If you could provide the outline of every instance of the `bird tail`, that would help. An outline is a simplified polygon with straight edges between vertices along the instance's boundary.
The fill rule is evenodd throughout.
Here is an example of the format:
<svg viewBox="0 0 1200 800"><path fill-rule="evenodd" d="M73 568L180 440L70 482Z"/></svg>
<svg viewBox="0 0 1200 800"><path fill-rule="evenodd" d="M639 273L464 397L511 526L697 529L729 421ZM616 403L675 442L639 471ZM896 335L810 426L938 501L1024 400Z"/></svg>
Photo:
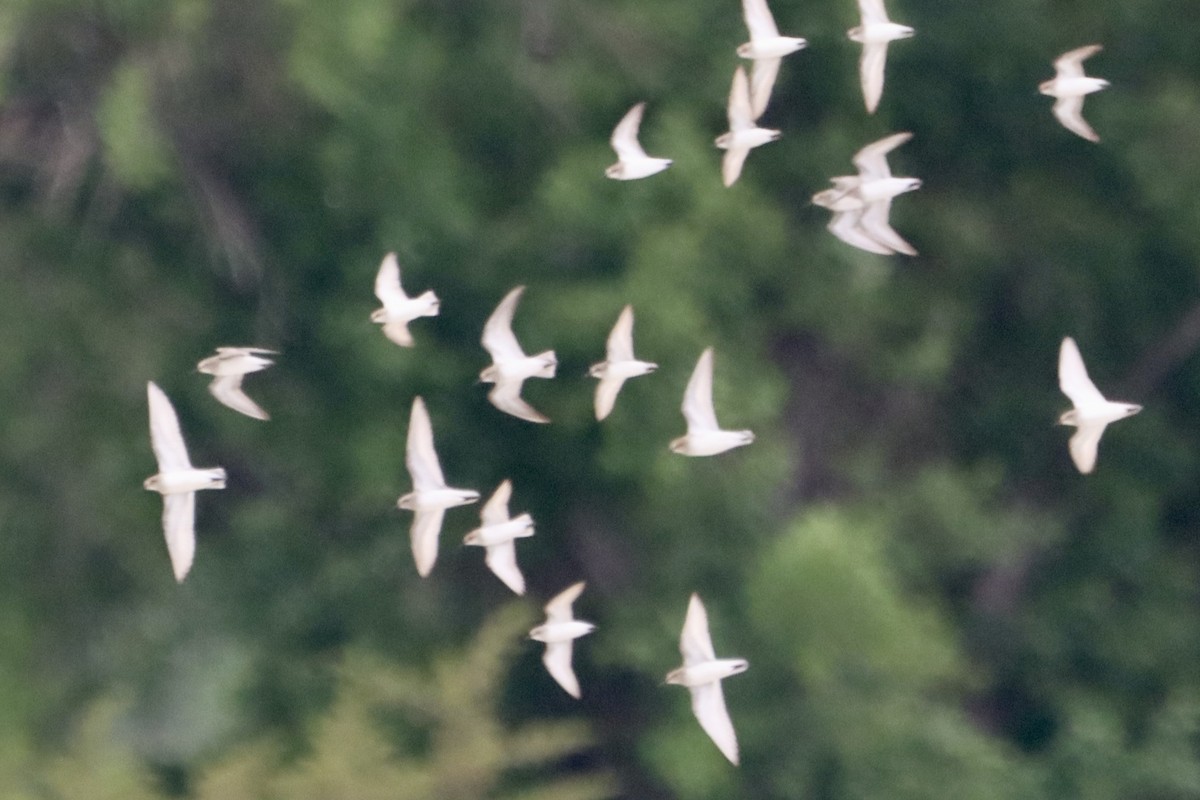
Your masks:
<svg viewBox="0 0 1200 800"><path fill-rule="evenodd" d="M535 373L536 377L543 378L554 378L556 373L557 361L555 352L552 350L540 353L534 357L541 360L546 363L539 372Z"/></svg>

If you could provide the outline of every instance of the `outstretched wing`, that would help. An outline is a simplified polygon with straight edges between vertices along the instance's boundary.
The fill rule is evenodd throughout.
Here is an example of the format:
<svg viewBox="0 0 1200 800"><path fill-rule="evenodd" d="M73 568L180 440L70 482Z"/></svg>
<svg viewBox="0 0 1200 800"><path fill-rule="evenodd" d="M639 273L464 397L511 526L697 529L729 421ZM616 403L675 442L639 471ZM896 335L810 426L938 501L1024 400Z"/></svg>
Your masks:
<svg viewBox="0 0 1200 800"><path fill-rule="evenodd" d="M1060 347L1059 370L1059 382L1061 391L1068 397L1077 409L1102 406L1107 402L1089 377L1080 352L1073 338L1065 337ZM1099 440L1099 432L1095 438Z"/></svg>
<svg viewBox="0 0 1200 800"><path fill-rule="evenodd" d="M413 402L407 439L406 464L414 485L414 489L419 492L445 488L445 481L435 449L431 424L423 399L418 395Z"/></svg>
<svg viewBox="0 0 1200 800"><path fill-rule="evenodd" d="M680 640L680 649L685 666L712 661L716 658L709 631L706 611L698 595L693 593L690 598L688 609Z"/></svg>
<svg viewBox="0 0 1200 800"><path fill-rule="evenodd" d="M498 525L508 521L510 517L508 509L508 505L511 495L512 486L510 480L505 479L497 488L481 510L481 521L484 526Z"/></svg>
<svg viewBox="0 0 1200 800"><path fill-rule="evenodd" d="M578 700L581 696L581 690L572 665L573 642L569 640L564 642L553 642L547 643L542 660L548 672L565 691Z"/></svg>
<svg viewBox="0 0 1200 800"><path fill-rule="evenodd" d="M488 395L488 399L495 407L504 412L527 421L537 423L549 423L550 419L527 403L520 395L524 381L514 380L498 380Z"/></svg>
<svg viewBox="0 0 1200 800"><path fill-rule="evenodd" d="M163 391L154 382L148 382L147 389L151 445L156 457L160 472L186 469L190 469L191 465L175 411L170 401Z"/></svg>
<svg viewBox="0 0 1200 800"><path fill-rule="evenodd" d="M1054 65L1057 75L1062 78L1074 78L1083 77L1085 73L1082 66L1082 62L1102 49L1102 45L1094 44L1068 51L1055 60Z"/></svg>
<svg viewBox="0 0 1200 800"><path fill-rule="evenodd" d="M853 159L854 165L859 169L861 178L865 182L889 178L892 176L887 159L887 154L913 137L911 132L902 132L891 135L865 146L856 153Z"/></svg>
<svg viewBox="0 0 1200 800"><path fill-rule="evenodd" d="M693 711L702 728L732 764L738 765L739 761L738 745L734 728L726 707L720 680L703 685L690 687Z"/></svg>
<svg viewBox="0 0 1200 800"><path fill-rule="evenodd" d="M482 335L482 344L491 356L494 362L524 358L525 354L518 342L511 328L514 312L525 287L517 286L505 296L487 320Z"/></svg>
<svg viewBox="0 0 1200 800"><path fill-rule="evenodd" d="M1085 139L1095 142L1099 142L1099 136L1083 117L1082 112L1084 97L1080 95L1058 97L1052 109L1056 118L1066 129Z"/></svg>
<svg viewBox="0 0 1200 800"><path fill-rule="evenodd" d="M1099 443L1103 433L1107 426L1105 423L1088 423L1079 426L1069 441L1069 446L1071 457L1077 468L1083 474L1087 474L1093 471L1097 459Z"/></svg>
<svg viewBox="0 0 1200 800"><path fill-rule="evenodd" d="M490 570L514 592L518 595L523 595L525 591L525 581L517 562L515 546L515 540L506 541L486 548L485 561Z"/></svg>
<svg viewBox="0 0 1200 800"><path fill-rule="evenodd" d="M700 430L714 431L719 430L712 399L713 347L708 347L700 356L685 390L682 406L682 412L686 419L689 432Z"/></svg>
<svg viewBox="0 0 1200 800"><path fill-rule="evenodd" d="M552 623L567 622L573 620L572 605L585 589L585 582L580 581L570 586L551 599L544 608L548 621Z"/></svg>
<svg viewBox="0 0 1200 800"><path fill-rule="evenodd" d="M376 277L374 289L376 296L386 308L409 299L402 289L399 264L395 252L390 252L383 258Z"/></svg>
<svg viewBox="0 0 1200 800"><path fill-rule="evenodd" d="M241 387L243 374L233 374L215 377L209 386L209 391L218 401L227 407L253 418L266 421L270 418L267 412L245 394Z"/></svg>
<svg viewBox="0 0 1200 800"><path fill-rule="evenodd" d="M163 494L164 509L163 514L164 534L174 574L177 581L182 582L190 570L193 562L195 548L194 525L195 492Z"/></svg>
<svg viewBox="0 0 1200 800"><path fill-rule="evenodd" d="M638 140L638 135L646 102L639 102L630 109L614 129L609 142L621 161L640 159L648 157Z"/></svg>
<svg viewBox="0 0 1200 800"><path fill-rule="evenodd" d="M779 37L779 31L768 6L766 0L743 0L743 10L745 22L750 33L751 40L769 39Z"/></svg>

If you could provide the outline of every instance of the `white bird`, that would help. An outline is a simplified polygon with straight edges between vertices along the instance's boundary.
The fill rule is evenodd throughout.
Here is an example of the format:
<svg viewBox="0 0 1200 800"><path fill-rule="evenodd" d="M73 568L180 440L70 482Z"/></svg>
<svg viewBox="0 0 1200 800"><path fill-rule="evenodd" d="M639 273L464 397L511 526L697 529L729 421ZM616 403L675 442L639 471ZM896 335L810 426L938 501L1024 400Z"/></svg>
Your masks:
<svg viewBox="0 0 1200 800"><path fill-rule="evenodd" d="M550 350L531 356L526 356L512 330L512 320L516 306L524 290L525 286L517 286L506 295L486 322L482 337L482 344L492 357L493 363L480 373L481 382L496 384L488 395L489 401L501 411L531 422L547 424L550 420L523 400L520 395L523 383L528 377L549 378L555 377L557 363L555 352Z"/></svg>
<svg viewBox="0 0 1200 800"><path fill-rule="evenodd" d="M882 0L858 0L862 24L849 30L848 37L864 46L859 65L860 77L866 109L870 113L874 113L882 96L888 42L913 36L915 32L913 28L892 22L888 17Z"/></svg>
<svg viewBox="0 0 1200 800"><path fill-rule="evenodd" d="M422 398L418 395L413 401L407 438L406 465L413 483L413 491L400 497L397 502L398 508L413 511L414 517L410 533L412 550L418 574L423 578L430 573L437 559L439 537L445 510L452 507L478 502L479 492L447 487L435 449L430 419Z"/></svg>
<svg viewBox="0 0 1200 800"><path fill-rule="evenodd" d="M527 512L513 518L509 516L508 505L512 490L511 481L505 479L481 510L481 526L466 534L463 544L486 547L485 562L493 573L518 595L523 595L525 591L525 582L516 560L515 539L534 536L534 522Z"/></svg>
<svg viewBox="0 0 1200 800"><path fill-rule="evenodd" d="M758 119L765 111L776 79L782 57L806 47L807 41L803 38L781 36L766 0L743 0L743 14L751 39L737 48L737 55L745 59L753 59L750 78L750 92L753 117Z"/></svg>
<svg viewBox="0 0 1200 800"><path fill-rule="evenodd" d="M1099 137L1081 115L1085 95L1099 91L1110 85L1107 80L1086 76L1083 69L1082 62L1103 48L1097 44L1078 48L1061 55L1054 63L1056 77L1039 84L1039 93L1057 98L1053 108L1054 115L1066 129L1090 141L1099 142Z"/></svg>
<svg viewBox="0 0 1200 800"><path fill-rule="evenodd" d="M195 547L194 522L195 492L201 489L225 489L226 473L222 467L196 468L191 465L175 411L169 399L156 384L148 381L147 390L151 444L158 464L158 473L146 479L143 484L145 489L160 492L164 501L163 529L176 581L183 582L193 563Z"/></svg>
<svg viewBox="0 0 1200 800"><path fill-rule="evenodd" d="M657 368L657 364L636 359L634 355L632 338L634 317L632 306L626 305L620 314L607 340L606 360L590 366L589 375L599 379L595 395L595 414L598 421L606 418L612 410L619 392L625 381L630 378L651 373Z"/></svg>
<svg viewBox="0 0 1200 800"><path fill-rule="evenodd" d="M618 162L606 168L605 175L609 178L619 180L630 180L643 178L660 172L666 169L673 163L671 159L648 156L638 141L638 134L646 102L640 102L632 107L615 127L609 142L618 157Z"/></svg>
<svg viewBox="0 0 1200 800"><path fill-rule="evenodd" d="M853 162L859 170L859 184L853 191L865 203L858 227L868 236L891 250L909 255L916 255L916 250L893 230L888 222L892 199L900 194L921 188L922 181L918 178L893 176L887 160L887 154L912 138L912 133L902 132L885 137L862 148L854 155Z"/></svg>
<svg viewBox="0 0 1200 800"><path fill-rule="evenodd" d="M547 617L546 622L532 629L529 634L530 638L547 644L542 660L548 672L567 693L577 699L581 696L580 687L572 666L573 640L590 633L596 628L592 623L574 619L572 609L573 602L580 596L585 586L585 582L577 582L560 593L544 606Z"/></svg>
<svg viewBox="0 0 1200 800"><path fill-rule="evenodd" d="M741 173L745 160L751 149L780 138L781 134L779 130L761 128L756 125L747 77L743 68L739 65L735 72L729 97L727 113L730 130L715 139L716 147L726 150L722 165L723 184L728 187L736 182Z"/></svg>
<svg viewBox="0 0 1200 800"><path fill-rule="evenodd" d="M726 707L720 680L746 671L749 665L747 660L739 658L716 658L709 630L706 611L698 595L692 593L680 640L680 649L684 664L666 675L666 683L687 686L691 694L693 711L702 728L727 758L735 765L739 762L738 746L734 729Z"/></svg>
<svg viewBox="0 0 1200 800"><path fill-rule="evenodd" d="M753 442L755 437L751 430L728 431L720 429L716 418L712 400L713 348L709 346L701 355L686 388L681 409L687 422L688 433L670 442L670 451L687 456L710 456Z"/></svg>
<svg viewBox="0 0 1200 800"><path fill-rule="evenodd" d="M249 347L217 347L216 354L200 361L197 366L198 371L215 376L209 387L210 393L222 404L245 415L261 420L269 420L267 412L245 394L241 387L244 375L265 369L273 364L272 360L262 356L278 354L275 351Z"/></svg>
<svg viewBox="0 0 1200 800"><path fill-rule="evenodd" d="M1143 409L1140 405L1106 400L1088 376L1079 350L1073 338L1067 336L1061 344L1059 362L1059 382L1061 391L1072 401L1074 408L1065 412L1060 416L1059 423L1077 427L1069 442L1070 453L1077 468L1083 474L1090 473L1094 469L1101 437L1108 424L1135 414Z"/></svg>
<svg viewBox="0 0 1200 800"><path fill-rule="evenodd" d="M383 259L376 277L374 291L377 298L383 303L383 307L371 313L371 321L382 325L385 336L399 346L413 347L413 339L407 327L409 322L420 317L438 315L440 301L431 289L414 298L407 296L401 287L400 269L395 253L388 253Z"/></svg>

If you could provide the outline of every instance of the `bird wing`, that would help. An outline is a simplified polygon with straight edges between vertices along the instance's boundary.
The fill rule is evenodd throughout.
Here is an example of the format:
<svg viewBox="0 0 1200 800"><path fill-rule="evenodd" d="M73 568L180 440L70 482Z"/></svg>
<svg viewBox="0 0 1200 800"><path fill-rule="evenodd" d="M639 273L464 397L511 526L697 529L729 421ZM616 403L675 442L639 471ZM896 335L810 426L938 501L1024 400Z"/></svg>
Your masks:
<svg viewBox="0 0 1200 800"><path fill-rule="evenodd" d="M863 208L858 208L834 213L827 228L834 235L842 241L852 246L866 251L884 255L895 254L892 249L868 235L860 226Z"/></svg>
<svg viewBox="0 0 1200 800"><path fill-rule="evenodd" d="M515 540L509 540L486 548L485 561L490 570L514 592L518 595L523 595L525 591L525 581L517 563L515 547Z"/></svg>
<svg viewBox="0 0 1200 800"><path fill-rule="evenodd" d="M151 445L156 457L160 472L184 469L190 469L191 465L175 411L170 401L163 391L154 382L148 382L147 389Z"/></svg>
<svg viewBox="0 0 1200 800"><path fill-rule="evenodd" d="M1106 427L1106 423L1088 423L1079 426L1068 442L1072 459L1080 473L1087 474L1093 472L1098 453L1099 442Z"/></svg>
<svg viewBox="0 0 1200 800"><path fill-rule="evenodd" d="M638 140L638 134L646 102L639 102L630 109L613 130L610 141L612 147L622 161L639 159L648 157Z"/></svg>
<svg viewBox="0 0 1200 800"><path fill-rule="evenodd" d="M549 423L550 419L527 403L520 395L524 381L514 380L497 381L488 395L489 401L498 409L513 416L535 423Z"/></svg>
<svg viewBox="0 0 1200 800"><path fill-rule="evenodd" d="M544 608L548 621L552 623L568 622L574 619L572 609L572 605L585 589L585 582L580 581L570 586L551 599Z"/></svg>
<svg viewBox="0 0 1200 800"><path fill-rule="evenodd" d="M763 58L755 59L751 67L750 82L750 89L752 112L753 117L756 121L766 111L781 62L781 58Z"/></svg>
<svg viewBox="0 0 1200 800"><path fill-rule="evenodd" d="M719 430L712 399L713 348L709 347L700 356L685 390L683 402L681 408L687 422L689 433L695 430Z"/></svg>
<svg viewBox="0 0 1200 800"><path fill-rule="evenodd" d="M596 389L594 403L595 413L597 421L602 421L610 414L615 404L617 396L625 382L624 378L605 377L600 380Z"/></svg>
<svg viewBox="0 0 1200 800"><path fill-rule="evenodd" d="M748 80L744 68L739 65L736 69L733 79L728 103L727 114L731 133L755 128L753 111Z"/></svg>
<svg viewBox="0 0 1200 800"><path fill-rule="evenodd" d="M887 43L864 43L859 65L860 77L866 110L870 113L874 113L878 106L883 90L887 51Z"/></svg>
<svg viewBox="0 0 1200 800"><path fill-rule="evenodd" d="M903 132L891 135L867 145L858 151L853 158L854 165L859 169L861 181L866 182L888 178L892 176L887 159L887 154L912 138L912 134L908 132Z"/></svg>
<svg viewBox="0 0 1200 800"><path fill-rule="evenodd" d="M687 613L680 640L680 649L685 666L712 661L716 658L709 631L706 611L698 595L693 593L690 599Z"/></svg>
<svg viewBox="0 0 1200 800"><path fill-rule="evenodd" d="M890 21L887 15L883 0L858 0L858 6L860 11L860 15L864 24L882 24Z"/></svg>
<svg viewBox="0 0 1200 800"><path fill-rule="evenodd" d="M410 347L414 345L414 341L408 329L408 321L402 320L392 320L383 324L382 329L385 336L391 341L399 346Z"/></svg>
<svg viewBox="0 0 1200 800"><path fill-rule="evenodd" d="M887 198L867 204L863 211L861 219L861 229L868 236L891 250L911 256L917 255L916 249L902 237L891 227L888 219L890 211L891 199Z"/></svg>
<svg viewBox="0 0 1200 800"><path fill-rule="evenodd" d="M512 486L510 480L505 479L497 488L481 510L481 521L484 526L490 526L500 524L509 521L510 517L508 509Z"/></svg>
<svg viewBox="0 0 1200 800"><path fill-rule="evenodd" d="M524 358L525 354L512 331L511 324L515 309L525 287L517 286L503 298L486 322L482 336L482 344L491 356L494 362Z"/></svg>
<svg viewBox="0 0 1200 800"><path fill-rule="evenodd" d="M779 31L768 6L766 0L743 0L743 12L746 25L750 33L751 41L774 38L779 36Z"/></svg>
<svg viewBox="0 0 1200 800"><path fill-rule="evenodd" d="M1061 391L1068 397L1077 409L1098 407L1106 404L1106 400L1096 387L1089 377L1080 352L1073 338L1067 336L1061 344L1059 362L1059 383ZM1098 432L1096 438L1097 442L1099 438Z"/></svg>
<svg viewBox="0 0 1200 800"><path fill-rule="evenodd" d="M1063 54L1053 63L1058 77L1063 78L1074 78L1083 77L1085 73L1082 66L1082 62L1102 49L1102 45L1094 44L1075 49Z"/></svg>
<svg viewBox="0 0 1200 800"><path fill-rule="evenodd" d="M1058 97L1053 107L1053 113L1060 123L1068 130L1090 141L1099 142L1099 136L1083 117L1082 112L1084 97L1080 95Z"/></svg>
<svg viewBox="0 0 1200 800"><path fill-rule="evenodd" d="M720 680L706 684L689 687L691 694L693 711L702 728L732 764L738 764L739 758L736 734L725 704Z"/></svg>
<svg viewBox="0 0 1200 800"><path fill-rule="evenodd" d="M243 374L231 374L233 375L218 376L209 384L209 391L218 401L227 407L253 418L266 421L270 418L266 411L245 394L241 387Z"/></svg>
<svg viewBox="0 0 1200 800"><path fill-rule="evenodd" d="M401 287L400 267L395 252L390 252L383 258L375 280L374 291L376 296L383 304L385 308L407 300L408 298Z"/></svg>
<svg viewBox="0 0 1200 800"><path fill-rule="evenodd" d="M632 305L626 305L621 312L607 339L606 348L606 361L611 362L627 361L634 360L633 343L632 335L634 319Z"/></svg>
<svg viewBox="0 0 1200 800"><path fill-rule="evenodd" d="M423 399L418 395L413 402L407 439L406 464L416 492L445 488L445 481L435 449L431 424Z"/></svg>
<svg viewBox="0 0 1200 800"><path fill-rule="evenodd" d="M732 186L739 178L750 148L738 147L728 147L725 152L722 163L722 174L723 184L727 187Z"/></svg>
<svg viewBox="0 0 1200 800"><path fill-rule="evenodd" d="M164 509L163 514L163 522L164 534L175 578L179 583L184 580L192 565L195 551L194 518L195 492L163 494Z"/></svg>
<svg viewBox="0 0 1200 800"><path fill-rule="evenodd" d="M432 570L438 557L438 543L445 510L441 508L426 509L418 508L414 512L414 517L410 533L412 551L418 574L425 578Z"/></svg>
<svg viewBox="0 0 1200 800"><path fill-rule="evenodd" d="M542 660L548 672L564 690L574 698L579 699L581 695L579 684L572 665L573 641L547 643Z"/></svg>

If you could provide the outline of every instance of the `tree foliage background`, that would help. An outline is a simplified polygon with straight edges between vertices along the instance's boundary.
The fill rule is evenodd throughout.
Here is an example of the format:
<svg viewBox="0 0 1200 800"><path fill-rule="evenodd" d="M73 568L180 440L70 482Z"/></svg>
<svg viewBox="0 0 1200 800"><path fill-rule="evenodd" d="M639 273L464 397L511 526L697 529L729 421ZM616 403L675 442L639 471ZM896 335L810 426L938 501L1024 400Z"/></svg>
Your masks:
<svg viewBox="0 0 1200 800"><path fill-rule="evenodd" d="M8 798L719 798L1200 798L1200 364L1200 145L1200 53L1182 0L1001 0L989 3L889 0L889 13L918 34L891 47L881 111L866 116L858 88L851 0L772 1L781 31L809 38L810 48L785 60L765 123L785 136L753 153L737 186L721 188L716 136L744 27L735 0L4 0L0 5L0 693L0 787ZM409 407L418 393L427 399L449 481L488 493L506 476L539 530L518 547L531 593L515 600L460 541L478 508L448 513L436 572L419 580L409 556L403 454ZM882 259L834 240L808 199L864 144L900 129L915 133L891 163L925 185L895 203L892 220L922 255ZM170 579L156 497L139 486L154 469L146 427L145 381L173 397L195 464L226 466L230 488L199 497L197 565L183 586ZM718 653L748 657L752 669L724 686L744 755L741 769L728 766L694 723L685 691L665 686L690 591L705 597ZM533 427L491 409L475 376L486 361L478 336L491 307L515 284L529 285L515 325L528 350L557 349L560 377L526 387L554 424ZM1061 337L1075 335L1101 390L1147 407L1106 434L1095 475L1078 476L1068 459L1055 369ZM756 430L754 445L713 459L682 459L665 448L684 429L678 401L697 355L716 345L716 407L726 425ZM589 583L576 612L599 628L575 648L584 699L572 703L542 671L539 646L522 639L548 597L579 578ZM1106 47L1087 67L1114 84L1084 108L1103 141L1094 146L1059 128L1036 87L1059 52L1095 41ZM587 371L623 304L635 305L637 351L662 369L627 386L610 420L593 422ZM278 364L247 383L274 418L263 425L216 405L193 365L217 345L279 348ZM414 324L415 349L395 348L368 322L373 274L386 250L398 251L407 290L439 293L442 315ZM648 100L642 142L676 162L665 174L626 184L603 179L612 124L637 100Z"/></svg>

